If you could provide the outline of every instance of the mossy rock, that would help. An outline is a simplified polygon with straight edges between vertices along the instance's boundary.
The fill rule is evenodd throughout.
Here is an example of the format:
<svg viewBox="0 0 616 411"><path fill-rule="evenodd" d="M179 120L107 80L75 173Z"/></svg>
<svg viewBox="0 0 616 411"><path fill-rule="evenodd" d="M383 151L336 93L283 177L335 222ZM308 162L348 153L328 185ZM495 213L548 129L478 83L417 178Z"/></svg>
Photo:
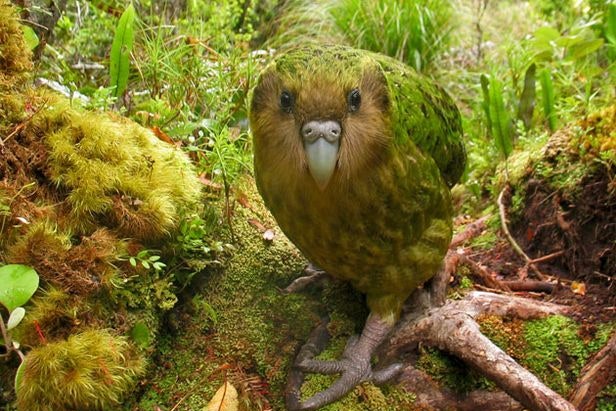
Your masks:
<svg viewBox="0 0 616 411"><path fill-rule="evenodd" d="M182 406L186 409L202 409L226 378L238 389L243 410L257 410L267 406L277 410L284 410L283 392L288 369L300 345L326 314L331 318L329 329L332 336L330 346L322 355L339 356L347 338L360 331L367 314L363 298L346 285L338 283L325 284L322 288L316 285L293 295L280 292L299 274L307 262L279 230L257 193L252 179L246 178L237 189L232 214L233 242L227 226L227 240L234 245L219 270L208 275L200 285L201 290L176 315L177 335L168 336L159 350L157 368L149 378L150 382L138 403L127 404L126 409L148 410L154 406L173 407L177 398L183 398ZM379 388L365 383L342 400L322 409L327 410L397 410L412 401L412 396L394 388ZM309 375L303 389L305 395L324 389L332 379ZM264 229L273 229L276 235L271 242L263 238Z"/></svg>

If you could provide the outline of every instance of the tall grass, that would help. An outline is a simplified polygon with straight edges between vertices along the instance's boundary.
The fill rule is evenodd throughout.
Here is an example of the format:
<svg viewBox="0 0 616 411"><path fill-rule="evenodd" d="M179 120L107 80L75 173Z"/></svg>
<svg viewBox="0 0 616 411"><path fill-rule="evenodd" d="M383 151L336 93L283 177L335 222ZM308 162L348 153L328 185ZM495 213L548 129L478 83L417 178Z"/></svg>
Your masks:
<svg viewBox="0 0 616 411"><path fill-rule="evenodd" d="M419 0L411 2L406 0L343 0L332 2L331 13L337 25L347 39L348 43L354 46L386 54L405 62L419 71L426 71L439 55L445 51L449 45L450 35L452 28L452 17L453 11L449 0Z"/></svg>

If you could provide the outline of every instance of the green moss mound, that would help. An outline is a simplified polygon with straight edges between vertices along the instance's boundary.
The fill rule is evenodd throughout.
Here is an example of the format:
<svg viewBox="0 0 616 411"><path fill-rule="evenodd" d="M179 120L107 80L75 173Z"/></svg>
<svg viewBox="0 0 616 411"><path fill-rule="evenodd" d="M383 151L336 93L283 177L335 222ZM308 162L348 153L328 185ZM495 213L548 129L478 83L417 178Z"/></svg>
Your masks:
<svg viewBox="0 0 616 411"><path fill-rule="evenodd" d="M126 393L132 391L159 332L163 316L175 304L179 287L176 278L182 268L182 246L176 244L181 227L192 221L201 221L201 187L189 159L180 149L158 139L151 131L115 114L83 110L74 102L58 95L26 87L31 64L20 26L9 3L0 2L0 264L20 263L30 265L41 277L40 287L26 308L26 317L11 333L26 355L16 403L19 411L108 409L118 405ZM0 364L0 386L12 388L16 365L16 360ZM12 402L15 396L3 393L2 400Z"/></svg>
<svg viewBox="0 0 616 411"><path fill-rule="evenodd" d="M59 410L102 410L119 404L124 394L133 387L136 378L143 373L144 363L132 350L130 345L125 338L117 337L104 330L90 330L71 336L67 340L50 343L30 351L24 363L22 375L17 390L17 405L20 410L38 411Z"/></svg>
<svg viewBox="0 0 616 411"><path fill-rule="evenodd" d="M9 90L13 90L21 88L30 77L30 71L32 70L31 51L27 46L24 39L22 29L18 19L19 17L9 1L5 0L0 0L0 93L3 94Z"/></svg>

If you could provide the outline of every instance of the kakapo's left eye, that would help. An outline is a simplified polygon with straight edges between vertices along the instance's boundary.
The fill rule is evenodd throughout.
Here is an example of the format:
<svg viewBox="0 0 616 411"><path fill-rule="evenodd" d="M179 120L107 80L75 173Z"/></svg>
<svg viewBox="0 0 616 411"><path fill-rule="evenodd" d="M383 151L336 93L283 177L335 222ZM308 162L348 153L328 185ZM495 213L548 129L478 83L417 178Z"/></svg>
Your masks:
<svg viewBox="0 0 616 411"><path fill-rule="evenodd" d="M348 110L351 112L355 112L359 110L361 103L361 95L360 90L356 88L352 90L348 94L347 98L348 104Z"/></svg>
<svg viewBox="0 0 616 411"><path fill-rule="evenodd" d="M281 93L280 98L280 106L283 111L289 113L291 112L293 108L294 100L293 95L289 92L285 90Z"/></svg>

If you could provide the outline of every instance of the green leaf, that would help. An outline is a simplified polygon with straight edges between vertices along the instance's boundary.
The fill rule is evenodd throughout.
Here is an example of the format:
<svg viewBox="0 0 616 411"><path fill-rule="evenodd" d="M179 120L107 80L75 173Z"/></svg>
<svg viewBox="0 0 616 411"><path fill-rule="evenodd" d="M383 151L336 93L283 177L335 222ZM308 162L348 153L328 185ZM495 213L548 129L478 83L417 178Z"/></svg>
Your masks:
<svg viewBox="0 0 616 411"><path fill-rule="evenodd" d="M492 133L497 147L506 159L511 154L513 141L512 127L511 120L504 103L501 83L496 78L492 78L490 82L489 95L490 93L490 105L489 110L492 121Z"/></svg>
<svg viewBox="0 0 616 411"><path fill-rule="evenodd" d="M147 348L151 341L151 334L149 329L144 322L137 322L133 327L130 333L131 338L142 348Z"/></svg>
<svg viewBox="0 0 616 411"><path fill-rule="evenodd" d="M25 372L27 358L23 360L18 368L16 373L14 383L15 385L15 389L16 393L19 389Z"/></svg>
<svg viewBox="0 0 616 411"><path fill-rule="evenodd" d="M594 52L603 46L604 42L603 39L594 39L592 40L584 41L576 44L570 47L567 52L566 59L571 60L577 60L581 58Z"/></svg>
<svg viewBox="0 0 616 411"><path fill-rule="evenodd" d="M122 95L126 89L129 75L130 53L133 47L134 37L134 31L135 9L131 3L120 17L115 33L110 54L110 86L115 87L114 96L118 97Z"/></svg>
<svg viewBox="0 0 616 411"><path fill-rule="evenodd" d="M547 68L541 71L540 78L540 82L542 90L543 109L545 118L547 119L550 130L553 132L556 130L557 124L554 108L555 101L553 85L551 75Z"/></svg>
<svg viewBox="0 0 616 411"><path fill-rule="evenodd" d="M10 312L23 305L30 299L37 289L39 284L39 277L35 270L28 266L16 264L11 264L0 267L0 303L6 307Z"/></svg>
<svg viewBox="0 0 616 411"><path fill-rule="evenodd" d="M136 268L137 264L137 262L135 258L134 257L130 257L129 260L130 265Z"/></svg>
<svg viewBox="0 0 616 411"><path fill-rule="evenodd" d="M610 4L607 13L607 17L605 25L605 36L608 41L611 45L616 45L616 3L612 3L614 4Z"/></svg>
<svg viewBox="0 0 616 411"><path fill-rule="evenodd" d="M489 85L489 81L488 77L483 73L480 78L481 86L483 94L483 98L482 107L484 111L486 117L488 133L491 135L492 129L492 123L490 115L490 100Z"/></svg>
<svg viewBox="0 0 616 411"><path fill-rule="evenodd" d="M34 30L30 26L22 25L21 27L24 37L26 43L30 50L31 50L35 49L38 45L39 43L39 39L37 35Z"/></svg>
<svg viewBox="0 0 616 411"><path fill-rule="evenodd" d="M14 328L21 322L24 317L26 312L24 308L22 307L17 307L12 311L11 312L9 318L7 322L7 327L6 325L7 330L10 330Z"/></svg>
<svg viewBox="0 0 616 411"><path fill-rule="evenodd" d="M147 269L150 269L150 263L149 265L148 261L144 260L142 261L141 262L142 266Z"/></svg>
<svg viewBox="0 0 616 411"><path fill-rule="evenodd" d="M531 130L533 114L536 100L536 66L533 62L526 71L524 81L524 87L520 97L518 112L518 118L523 121L526 131Z"/></svg>

